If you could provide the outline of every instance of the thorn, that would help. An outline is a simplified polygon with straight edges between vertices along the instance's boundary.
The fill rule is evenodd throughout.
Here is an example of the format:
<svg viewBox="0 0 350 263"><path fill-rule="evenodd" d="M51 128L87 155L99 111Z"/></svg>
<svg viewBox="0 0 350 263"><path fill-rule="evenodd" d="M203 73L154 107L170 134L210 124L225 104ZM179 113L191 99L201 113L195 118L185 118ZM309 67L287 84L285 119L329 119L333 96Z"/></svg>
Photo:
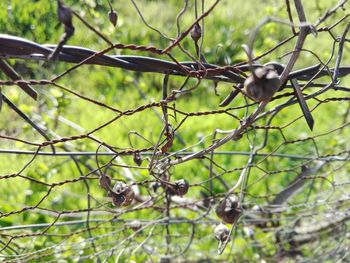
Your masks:
<svg viewBox="0 0 350 263"><path fill-rule="evenodd" d="M291 79L291 83L294 89L300 106L304 115L304 117L311 131L313 130L314 124L314 120L309 109L307 104L304 98L297 80L295 79Z"/></svg>

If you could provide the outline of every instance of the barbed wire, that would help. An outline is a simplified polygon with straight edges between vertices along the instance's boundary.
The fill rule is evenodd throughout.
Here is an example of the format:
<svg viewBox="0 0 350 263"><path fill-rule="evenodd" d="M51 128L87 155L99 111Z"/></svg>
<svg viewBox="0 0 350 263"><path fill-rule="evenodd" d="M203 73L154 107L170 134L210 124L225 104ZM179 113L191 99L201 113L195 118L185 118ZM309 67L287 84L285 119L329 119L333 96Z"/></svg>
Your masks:
<svg viewBox="0 0 350 263"><path fill-rule="evenodd" d="M6 172L0 173L0 185L3 190L0 213L0 257L7 262L56 262L60 260L108 262L129 260L158 262L214 260L255 260L276 261L290 259L305 261L345 260L349 255L349 170L350 148L349 142L350 90L344 77L350 73L350 67L343 64L349 60L345 54L350 13L346 13L347 0L342 0L330 7L313 23L309 23L301 0L294 0L294 9L287 0L284 4L287 20L271 17L265 18L252 30L246 46L248 61L222 66L208 63L203 50L205 34L204 21L224 3L216 0L207 9L205 1L195 1L195 18L185 30L180 29L180 18L191 11L187 0L176 17L177 35L171 38L150 24L137 3L132 0L132 4L146 27L171 42L166 48L133 44L114 43L80 14L58 2L59 21L65 26L65 34L57 45L36 43L17 36L0 34L0 69L8 79L0 79L0 100L40 135L24 132L11 132L2 124L0 156L8 161ZM126 109L85 94L74 84L60 84L74 71L87 65L98 66L101 72L108 67L119 68L126 72L163 74L160 99L150 100L138 82L144 75L132 75L133 81L127 84L135 88L141 98ZM72 121L59 112L57 98L47 97L47 88L58 90L89 107L106 112L106 118L85 128L79 121ZM8 59L45 62L37 68L60 61L75 65L46 79L25 79L8 63ZM290 26L291 35L260 55L253 58L254 40L267 23ZM72 15L109 46L100 51L65 44L75 31L71 19ZM7 91L8 86L18 86L36 101L42 95L40 109L27 113L17 106ZM207 89L204 98L199 88L213 82L215 95L219 84L233 85L226 98L195 110L190 102L216 96ZM272 70L280 82L269 98L260 100L254 92L249 91L249 79L264 90L270 79L259 76L262 70ZM307 49L303 43L309 34L326 37L330 45L326 59L320 51ZM296 40L296 44L284 57L289 56L286 65L273 60L276 51ZM316 64L293 70L301 54L307 54L317 60ZM106 55L113 50L150 53L150 56L122 55ZM195 44L195 54L185 49L183 42L191 37ZM177 49L193 61L182 61L174 55ZM315 118L315 131L309 133L307 126L313 128L308 118ZM261 59L269 59L269 63L261 64ZM57 108L52 110L46 98ZM110 15L115 12L110 1ZM14 155L17 163L11 164ZM300 104L302 113L295 104Z"/></svg>

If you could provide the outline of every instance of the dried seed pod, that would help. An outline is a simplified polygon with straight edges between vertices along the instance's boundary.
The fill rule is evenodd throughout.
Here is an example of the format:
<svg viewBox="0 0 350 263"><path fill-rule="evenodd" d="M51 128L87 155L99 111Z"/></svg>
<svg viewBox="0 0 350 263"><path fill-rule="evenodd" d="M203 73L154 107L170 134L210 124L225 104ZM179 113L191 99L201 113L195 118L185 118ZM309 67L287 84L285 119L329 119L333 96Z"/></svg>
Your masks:
<svg viewBox="0 0 350 263"><path fill-rule="evenodd" d="M222 219L225 223L232 224L233 224L238 220L242 213L242 209L241 205L237 196L233 194L232 194L220 201L216 208L216 213L218 217Z"/></svg>
<svg viewBox="0 0 350 263"><path fill-rule="evenodd" d="M188 192L189 186L188 182L184 179L181 179L176 181L173 183L175 184L168 187L168 192L172 195L177 195L182 196L186 194Z"/></svg>
<svg viewBox="0 0 350 263"><path fill-rule="evenodd" d="M117 12L112 9L111 9L108 14L109 18L109 21L115 26L117 25L118 17Z"/></svg>
<svg viewBox="0 0 350 263"><path fill-rule="evenodd" d="M279 76L274 67L269 65L270 66L266 66L260 67L254 70L254 74L251 75L245 80L244 85L245 90L248 96L258 102L270 100L275 92L279 89L280 83Z"/></svg>
<svg viewBox="0 0 350 263"><path fill-rule="evenodd" d="M192 29L190 33L192 39L196 42L201 38L202 34L200 25L197 22Z"/></svg>
<svg viewBox="0 0 350 263"><path fill-rule="evenodd" d="M57 2L58 6L58 10L57 8L58 14L58 18L60 22L67 26L72 25L72 13L71 9L67 7L64 5L63 4L61 0L58 0Z"/></svg>
<svg viewBox="0 0 350 263"><path fill-rule="evenodd" d="M99 178L99 183L101 187L108 191L110 189L111 185L111 178L109 176L105 175L101 176Z"/></svg>
<svg viewBox="0 0 350 263"><path fill-rule="evenodd" d="M142 226L141 222L138 220L134 220L126 224L127 227L135 231L139 230Z"/></svg>
<svg viewBox="0 0 350 263"><path fill-rule="evenodd" d="M220 224L216 226L214 230L214 234L216 239L221 242L225 242L226 240L230 238L229 235L230 232L227 226L221 223Z"/></svg>
<svg viewBox="0 0 350 263"><path fill-rule="evenodd" d="M139 166L141 166L142 162L143 161L140 153L139 152L135 152L133 155L133 161Z"/></svg>
<svg viewBox="0 0 350 263"><path fill-rule="evenodd" d="M131 204L134 199L135 195L134 191L131 186L129 186L123 182L119 181L118 180L110 193L109 191L109 195L112 199L113 204L118 207L123 206L127 206Z"/></svg>

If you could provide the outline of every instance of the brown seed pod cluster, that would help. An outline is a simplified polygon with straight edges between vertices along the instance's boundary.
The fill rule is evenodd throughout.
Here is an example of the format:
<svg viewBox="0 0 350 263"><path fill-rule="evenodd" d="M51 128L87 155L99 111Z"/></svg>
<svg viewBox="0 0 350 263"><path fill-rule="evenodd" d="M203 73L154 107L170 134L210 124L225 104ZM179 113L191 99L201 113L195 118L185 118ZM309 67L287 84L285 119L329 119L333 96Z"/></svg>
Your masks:
<svg viewBox="0 0 350 263"><path fill-rule="evenodd" d="M130 205L134 199L135 195L134 191L131 186L128 185L121 181L117 181L112 190L113 191L109 191L108 196L112 198L112 200L113 204L117 207L126 206Z"/></svg>
<svg viewBox="0 0 350 263"><path fill-rule="evenodd" d="M271 64L267 66L260 67L254 70L253 74L246 79L244 83L244 87L246 92L249 97L258 102L264 101L268 101L272 98L273 94L277 91L280 85L279 75Z"/></svg>
<svg viewBox="0 0 350 263"><path fill-rule="evenodd" d="M184 179L180 179L180 180L175 181L173 185L168 185L167 188L167 192L171 195L175 195L182 196L186 194L188 192L189 186L188 182Z"/></svg>
<svg viewBox="0 0 350 263"><path fill-rule="evenodd" d="M123 206L127 206L131 204L134 199L135 195L134 191L131 186L128 185L121 181L117 181L112 190L111 185L111 179L109 176L105 175L101 175L99 179L99 183L101 188L105 189L107 192L109 197L113 198L112 199L113 204L118 207Z"/></svg>
<svg viewBox="0 0 350 263"><path fill-rule="evenodd" d="M222 199L219 203L216 208L216 213L218 217L222 219L225 223L232 224L236 223L243 211L238 197L234 194L230 194L230 195Z"/></svg>

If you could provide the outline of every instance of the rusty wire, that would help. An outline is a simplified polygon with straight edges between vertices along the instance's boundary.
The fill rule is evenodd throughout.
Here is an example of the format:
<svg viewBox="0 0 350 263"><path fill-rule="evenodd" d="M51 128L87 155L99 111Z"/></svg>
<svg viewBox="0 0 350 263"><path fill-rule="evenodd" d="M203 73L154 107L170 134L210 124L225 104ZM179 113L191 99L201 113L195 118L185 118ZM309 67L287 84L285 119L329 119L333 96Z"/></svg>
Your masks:
<svg viewBox="0 0 350 263"><path fill-rule="evenodd" d="M53 120L64 124L74 131L73 135L62 136L43 122L43 117L36 113L26 114L3 93L2 101L42 136L32 140L17 134L0 133L0 140L11 145L22 145L20 149L0 149L0 154L6 156L30 156L29 160L16 172L0 174L0 181L4 186L14 181L40 190L41 197L33 203L13 205L2 196L0 214L0 257L9 262L56 261L70 256L71 260L104 262L110 259L123 261L137 254L140 260L154 261L186 258L193 260L217 259L230 260L242 257L276 261L288 258L299 260L343 260L349 256L349 177L350 146L347 139L332 146L327 145L336 136L349 136L349 88L339 80L350 73L350 67L343 63L350 25L348 12L333 21L333 16L343 9L348 1L339 1L312 25L292 16L292 5L286 0L285 3L292 35L255 59L251 65L247 61L223 66L207 63L201 51L203 43L198 46L191 62L180 62L171 54L176 47L188 55L181 43L198 23L202 23L220 3L216 1L205 10L203 0L201 14L196 16L191 25L180 33L179 20L188 7L188 1L177 16L178 34L167 48L131 44L113 43L74 11L74 15L109 45L106 49L96 51L76 46L39 44L17 36L0 34L0 59L7 59L74 63L72 67L49 79L0 79L1 87L30 85L42 92L41 87L49 87L61 90L77 99L111 113L111 118L86 130L62 116L54 117L49 111L42 113ZM150 102L140 89L136 76L132 84L144 99L134 108L122 109L78 92L72 87L67 87L58 82L86 64L120 68L127 71L159 73L164 75L161 100ZM305 52L315 57L320 63L295 70L289 59L286 65L272 61L266 64L274 66L280 76L286 76L279 90L269 102L244 102L246 94L237 88L250 74L250 70L266 66L258 61L273 55L275 51L293 40L302 38L301 29L307 34L327 35L332 40L327 61L322 60L317 52L298 47L289 53ZM176 104L184 95L196 93L202 84L209 81L234 85L233 94L243 93L237 99L241 104L228 104L222 107L212 105L204 110L189 110ZM153 113L159 120L159 127L148 127L157 133L156 139L149 139L145 132L128 130L129 147L123 147L106 141L99 133L124 120L141 114L145 119ZM243 213L229 229L231 238L217 245L213 231L222 220L215 215L216 205L233 193L238 196ZM332 122L326 128L307 135L293 133L294 128L305 131L306 124L296 109L298 102L290 80L296 80L301 84L303 95L316 119L316 128L322 118L320 109L332 111ZM27 171L41 160L54 160L50 168L69 166L73 174L40 178ZM112 183L123 181L134 190L135 198L129 206L115 207L115 196ZM36 224L11 224L2 227L1 220L18 222L19 218L31 216L50 218L50 222L40 222ZM57 207L60 195L66 195L68 199L86 199L86 203L72 202L70 207ZM116 49L150 53L150 56L123 55L106 55ZM199 125L201 134L194 138L186 138L186 125ZM170 76L182 77L182 85L169 90ZM188 181L189 193L179 194L179 182L182 178ZM148 28L166 36L147 23L135 1L131 1ZM224 118L229 125L217 128L215 120ZM210 127L200 126L195 119L211 122ZM295 7L298 15L303 7L300 1L295 0ZM258 28L269 22L283 23L270 18L264 20ZM141 147L134 146L132 138L142 140ZM83 143L94 145L94 149L84 150ZM210 250L202 252L201 243L206 243ZM43 244L37 249L30 240ZM54 61L50 56L57 51ZM243 255L247 251L254 256ZM147 128L147 121L141 124ZM189 84L190 79L197 82Z"/></svg>

